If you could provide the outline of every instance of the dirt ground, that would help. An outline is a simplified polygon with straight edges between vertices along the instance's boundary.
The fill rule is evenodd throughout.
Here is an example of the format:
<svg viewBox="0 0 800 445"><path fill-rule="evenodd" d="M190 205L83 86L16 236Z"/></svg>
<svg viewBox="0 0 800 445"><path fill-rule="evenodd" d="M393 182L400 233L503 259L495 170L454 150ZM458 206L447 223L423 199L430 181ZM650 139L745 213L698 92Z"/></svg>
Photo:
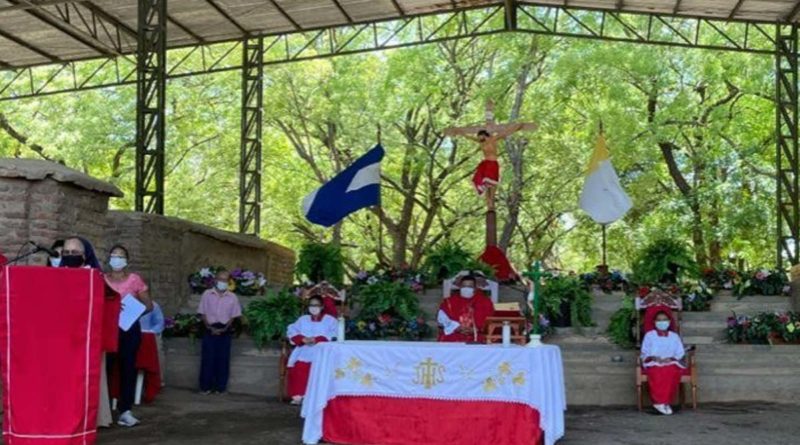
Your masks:
<svg viewBox="0 0 800 445"><path fill-rule="evenodd" d="M667 417L639 413L633 408L570 408L566 415L567 434L558 444L565 445L589 444L594 445L676 445L738 443L753 445L767 445L800 443L800 405L741 404L729 405L702 405L697 412L683 411ZM142 420L143 424L131 429L115 427L101 431L98 443L121 445L214 445L225 444L248 445L300 445L302 423L298 408L250 396L228 395L201 395L181 390L167 389L154 406L136 407L135 414Z"/></svg>

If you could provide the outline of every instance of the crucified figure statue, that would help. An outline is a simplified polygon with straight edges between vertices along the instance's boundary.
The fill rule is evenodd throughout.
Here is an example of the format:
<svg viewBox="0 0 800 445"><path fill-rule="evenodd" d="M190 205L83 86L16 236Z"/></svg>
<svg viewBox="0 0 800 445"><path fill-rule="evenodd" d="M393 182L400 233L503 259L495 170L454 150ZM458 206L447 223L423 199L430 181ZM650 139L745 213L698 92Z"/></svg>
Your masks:
<svg viewBox="0 0 800 445"><path fill-rule="evenodd" d="M494 211L495 189L500 179L498 157L498 142L518 131L537 129L536 123L521 123L497 124L494 119L494 103L489 99L486 106L486 124L461 127L452 127L444 130L445 136L462 136L479 143L483 154L483 159L478 166L472 180L479 195L485 195L488 211Z"/></svg>

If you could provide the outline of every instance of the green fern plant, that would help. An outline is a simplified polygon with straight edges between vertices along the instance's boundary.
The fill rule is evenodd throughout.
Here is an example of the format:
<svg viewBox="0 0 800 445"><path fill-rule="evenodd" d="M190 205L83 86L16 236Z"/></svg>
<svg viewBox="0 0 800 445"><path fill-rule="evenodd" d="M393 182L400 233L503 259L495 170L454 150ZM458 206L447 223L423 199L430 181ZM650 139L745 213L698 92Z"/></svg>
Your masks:
<svg viewBox="0 0 800 445"><path fill-rule="evenodd" d="M296 274L299 279L307 279L315 283L323 281L327 281L336 286L342 286L345 273L343 257L340 247L329 243L306 243L302 247L299 253L299 258L295 270Z"/></svg>
<svg viewBox="0 0 800 445"><path fill-rule="evenodd" d="M379 281L373 284L359 286L349 301L359 308L359 319L374 319L384 314L391 314L406 320L414 320L419 314L419 303L418 296L404 282L390 281Z"/></svg>
<svg viewBox="0 0 800 445"><path fill-rule="evenodd" d="M683 277L696 275L698 270L697 265L685 243L673 239L663 238L654 241L639 252L633 265L633 277L635 282L639 284L675 283Z"/></svg>
<svg viewBox="0 0 800 445"><path fill-rule="evenodd" d="M635 323L635 310L633 296L625 296L622 302L621 308L616 311L611 317L607 332L612 342L624 348L632 348L634 344L633 328Z"/></svg>
<svg viewBox="0 0 800 445"><path fill-rule="evenodd" d="M268 292L265 298L256 299L250 302L244 312L249 333L258 347L262 348L270 342L279 339L284 335L289 324L293 323L302 314L302 305L301 300L289 291L284 289L279 292Z"/></svg>
<svg viewBox="0 0 800 445"><path fill-rule="evenodd" d="M475 256L468 252L462 247L453 243L448 242L439 245L428 252L422 267L423 272L429 285L434 285L444 279L450 278L462 270L480 271L490 279L494 277L494 271L492 267L476 259Z"/></svg>

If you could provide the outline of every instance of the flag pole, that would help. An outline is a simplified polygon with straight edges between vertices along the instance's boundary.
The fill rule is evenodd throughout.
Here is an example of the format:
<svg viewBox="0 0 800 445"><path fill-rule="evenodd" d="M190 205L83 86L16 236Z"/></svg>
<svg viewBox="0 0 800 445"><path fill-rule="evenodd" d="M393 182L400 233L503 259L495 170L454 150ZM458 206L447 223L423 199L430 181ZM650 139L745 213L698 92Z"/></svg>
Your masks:
<svg viewBox="0 0 800 445"><path fill-rule="evenodd" d="M384 256L383 249L383 224L382 193L379 195L378 208L378 264L382 263L383 257ZM377 123L377 132L376 137L378 145L382 145L382 133L380 123Z"/></svg>
<svg viewBox="0 0 800 445"><path fill-rule="evenodd" d="M603 266L607 266L607 238L606 229L607 225L606 224L602 224L602 264Z"/></svg>

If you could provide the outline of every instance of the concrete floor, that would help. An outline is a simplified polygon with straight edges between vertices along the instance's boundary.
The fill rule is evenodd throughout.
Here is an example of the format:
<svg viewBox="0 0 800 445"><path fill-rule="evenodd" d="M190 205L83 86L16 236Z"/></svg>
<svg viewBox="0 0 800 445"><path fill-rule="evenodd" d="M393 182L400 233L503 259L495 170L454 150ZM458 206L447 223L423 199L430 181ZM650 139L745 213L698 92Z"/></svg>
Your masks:
<svg viewBox="0 0 800 445"><path fill-rule="evenodd" d="M732 405L704 405L697 412L683 411L669 417L641 414L633 408L571 408L566 415L567 434L558 444L563 445L589 444L594 445L679 445L731 443L745 443L749 445L791 444L800 442L800 405L736 404ZM167 389L155 405L135 408L135 413L144 423L132 429L117 427L101 431L98 443L121 445L216 445L230 443L241 445L295 445L300 443L301 421L298 408L249 396L227 395L200 395L181 390Z"/></svg>

